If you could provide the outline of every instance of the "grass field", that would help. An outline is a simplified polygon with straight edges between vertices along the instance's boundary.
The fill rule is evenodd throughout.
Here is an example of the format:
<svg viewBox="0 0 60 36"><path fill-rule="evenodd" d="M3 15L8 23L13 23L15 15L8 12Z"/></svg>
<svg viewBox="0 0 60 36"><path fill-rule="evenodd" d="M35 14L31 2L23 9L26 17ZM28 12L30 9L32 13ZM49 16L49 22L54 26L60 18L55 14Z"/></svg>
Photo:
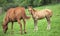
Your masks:
<svg viewBox="0 0 60 36"><path fill-rule="evenodd" d="M53 12L53 16L51 18L51 30L47 31L46 29L47 25L47 23L46 19L38 20L38 29L40 29L36 32L33 32L34 27L34 23L32 17L28 20L26 20L26 28L27 34L25 34L21 35L19 30L20 30L19 26L20 27L18 23L16 21L14 24L14 30L13 28L14 32L15 33L11 34L11 23L9 23L8 28L9 28L6 34L3 33L2 28L2 22L5 15L5 14L4 12L1 16L0 14L0 36L60 36L60 4L57 4L53 5L49 5L38 7L33 8L39 10L47 8L52 10ZM26 14L29 16L31 16L28 11L26 8ZM22 20L21 22L23 23ZM23 25L23 24L22 23L22 25ZM23 29L24 29L24 28L23 27Z"/></svg>

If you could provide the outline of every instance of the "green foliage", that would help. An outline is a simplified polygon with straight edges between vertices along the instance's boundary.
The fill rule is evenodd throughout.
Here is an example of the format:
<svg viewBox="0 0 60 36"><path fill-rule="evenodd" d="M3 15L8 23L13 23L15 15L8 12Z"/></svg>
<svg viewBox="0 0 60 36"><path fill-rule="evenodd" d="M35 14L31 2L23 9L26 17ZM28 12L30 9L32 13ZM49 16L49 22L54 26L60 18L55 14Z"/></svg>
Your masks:
<svg viewBox="0 0 60 36"><path fill-rule="evenodd" d="M7 2L7 0L0 0L0 6L5 5Z"/></svg>
<svg viewBox="0 0 60 36"><path fill-rule="evenodd" d="M33 3L34 6L40 6L41 4L41 0L34 0Z"/></svg>
<svg viewBox="0 0 60 36"><path fill-rule="evenodd" d="M8 3L12 3L14 1L12 0L7 0Z"/></svg>
<svg viewBox="0 0 60 36"><path fill-rule="evenodd" d="M41 3L42 5L51 4L53 0L41 0Z"/></svg>
<svg viewBox="0 0 60 36"><path fill-rule="evenodd" d="M13 8L19 6L13 3L8 3L5 5L3 5L3 8L5 11L9 9L9 8Z"/></svg>
<svg viewBox="0 0 60 36"><path fill-rule="evenodd" d="M24 1L22 0L13 0L15 4L19 5L20 4Z"/></svg>
<svg viewBox="0 0 60 36"><path fill-rule="evenodd" d="M26 7L30 5L34 6L37 7L35 6L45 5L53 3L56 3L60 1L60 0L0 0L0 6L4 6L3 7L6 11L8 7L9 8L13 6L15 7L16 6L22 6Z"/></svg>
<svg viewBox="0 0 60 36"><path fill-rule="evenodd" d="M30 0L14 0L14 3L18 5L18 6L22 6L26 7L30 4Z"/></svg>

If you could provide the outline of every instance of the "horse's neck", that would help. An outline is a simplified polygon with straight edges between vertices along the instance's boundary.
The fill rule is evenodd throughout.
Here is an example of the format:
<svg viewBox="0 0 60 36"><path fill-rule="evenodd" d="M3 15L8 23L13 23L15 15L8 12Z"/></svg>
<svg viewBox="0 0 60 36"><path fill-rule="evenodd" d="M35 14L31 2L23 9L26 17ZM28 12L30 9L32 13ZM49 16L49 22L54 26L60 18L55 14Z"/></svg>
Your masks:
<svg viewBox="0 0 60 36"><path fill-rule="evenodd" d="M33 18L35 14L36 16L35 12L36 14L36 10L32 9L32 16Z"/></svg>

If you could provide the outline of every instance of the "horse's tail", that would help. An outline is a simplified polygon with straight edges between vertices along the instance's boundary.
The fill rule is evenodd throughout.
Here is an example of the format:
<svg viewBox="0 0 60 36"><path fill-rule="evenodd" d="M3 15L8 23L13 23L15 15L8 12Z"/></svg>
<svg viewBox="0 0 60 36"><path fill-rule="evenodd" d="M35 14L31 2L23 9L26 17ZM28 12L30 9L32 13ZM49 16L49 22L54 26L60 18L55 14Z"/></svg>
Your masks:
<svg viewBox="0 0 60 36"><path fill-rule="evenodd" d="M27 19L31 18L28 16L27 17L25 13L25 18Z"/></svg>
<svg viewBox="0 0 60 36"><path fill-rule="evenodd" d="M29 19L31 17L27 16L24 12L24 15L25 19Z"/></svg>
<svg viewBox="0 0 60 36"><path fill-rule="evenodd" d="M53 14L52 10L49 9L46 10L49 14L51 18Z"/></svg>

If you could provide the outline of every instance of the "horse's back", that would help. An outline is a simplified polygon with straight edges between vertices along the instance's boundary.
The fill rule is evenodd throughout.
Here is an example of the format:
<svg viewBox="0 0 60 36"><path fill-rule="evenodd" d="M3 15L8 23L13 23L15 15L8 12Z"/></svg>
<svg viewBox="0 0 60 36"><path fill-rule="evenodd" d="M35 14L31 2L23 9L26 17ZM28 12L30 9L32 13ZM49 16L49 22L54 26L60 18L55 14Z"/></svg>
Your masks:
<svg viewBox="0 0 60 36"><path fill-rule="evenodd" d="M48 9L46 9L46 16L47 16L51 17L52 15L52 10Z"/></svg>
<svg viewBox="0 0 60 36"><path fill-rule="evenodd" d="M39 18L50 17L52 16L52 11L49 9L42 9L44 10L37 11L34 16L37 17L38 15Z"/></svg>
<svg viewBox="0 0 60 36"><path fill-rule="evenodd" d="M6 16L10 19L8 20L14 20L15 16L15 13L14 12L15 8L10 8L7 12Z"/></svg>
<svg viewBox="0 0 60 36"><path fill-rule="evenodd" d="M41 15L48 16L50 16L48 17L52 16L52 10L48 9L44 9L40 11Z"/></svg>
<svg viewBox="0 0 60 36"><path fill-rule="evenodd" d="M26 11L21 8L23 7L16 7L15 10L15 15L17 18L21 18L23 14L23 11Z"/></svg>
<svg viewBox="0 0 60 36"><path fill-rule="evenodd" d="M16 16L20 18L21 17L26 19L30 18L26 16L25 9L24 7L16 7L15 11L16 13L17 11Z"/></svg>

